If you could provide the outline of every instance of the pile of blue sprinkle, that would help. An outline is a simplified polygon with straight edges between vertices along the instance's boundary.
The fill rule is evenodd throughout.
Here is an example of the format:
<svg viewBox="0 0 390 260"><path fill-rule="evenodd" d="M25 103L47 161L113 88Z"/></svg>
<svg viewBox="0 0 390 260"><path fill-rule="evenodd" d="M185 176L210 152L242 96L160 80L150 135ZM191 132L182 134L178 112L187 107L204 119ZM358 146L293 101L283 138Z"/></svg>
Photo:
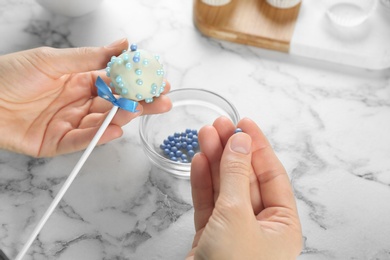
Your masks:
<svg viewBox="0 0 390 260"><path fill-rule="evenodd" d="M173 161L184 163L188 163L191 162L193 156L199 151L198 134L198 130L187 129L183 132L175 132L173 135L169 135L163 142L160 146L161 150L162 150L165 157Z"/></svg>

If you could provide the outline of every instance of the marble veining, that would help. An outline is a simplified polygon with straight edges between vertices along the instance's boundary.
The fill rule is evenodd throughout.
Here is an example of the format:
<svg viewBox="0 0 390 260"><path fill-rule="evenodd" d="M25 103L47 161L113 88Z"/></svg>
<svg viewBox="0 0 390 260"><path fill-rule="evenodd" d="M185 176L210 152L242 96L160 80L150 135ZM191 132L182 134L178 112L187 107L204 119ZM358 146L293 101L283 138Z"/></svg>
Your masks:
<svg viewBox="0 0 390 260"><path fill-rule="evenodd" d="M46 20L32 20L29 25L25 28L25 32L31 35L33 35L39 38L41 45L49 46L57 48L76 47L70 42L69 37L71 32L67 27L63 27L55 28L57 27L52 27L52 23Z"/></svg>
<svg viewBox="0 0 390 260"><path fill-rule="evenodd" d="M78 18L68 18L49 13L32 0L0 0L0 32L3 36L0 46L0 54L46 45L56 47L101 46L123 37L161 55L172 88L203 88L216 92L233 102L241 116L253 118L263 129L289 173L296 197L303 228L304 246L300 259L351 259L385 260L390 258L390 70L366 70L210 39L199 34L192 22L192 1L117 0L104 2L94 13ZM188 181L175 178L152 166L142 149L138 134L139 119L124 127L124 136L108 144L96 148L61 202L28 252L26 259L183 259L190 248L194 232L191 193ZM5 151L0 151L0 248L11 258L16 255L81 155L81 152L52 158L37 159ZM334 42L335 35L328 35L323 41ZM298 31L305 30L305 23L301 23ZM303 36L297 40L304 45L306 40ZM380 14L383 20L387 11L383 9ZM129 16L127 10L136 10Z"/></svg>

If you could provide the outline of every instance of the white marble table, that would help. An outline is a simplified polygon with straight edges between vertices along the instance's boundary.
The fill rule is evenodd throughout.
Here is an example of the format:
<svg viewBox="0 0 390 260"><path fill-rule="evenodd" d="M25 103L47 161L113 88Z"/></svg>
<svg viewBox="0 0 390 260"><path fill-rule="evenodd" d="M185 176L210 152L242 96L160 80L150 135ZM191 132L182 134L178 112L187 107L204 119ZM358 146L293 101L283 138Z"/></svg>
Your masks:
<svg viewBox="0 0 390 260"><path fill-rule="evenodd" d="M95 13L76 19L68 19L49 14L32 0L0 0L0 54L44 45L63 47L103 45L124 37L144 48L160 53L165 62L168 77L174 89L194 87L212 90L234 102L242 117L249 117L258 122L269 138L288 171L295 191L303 228L304 248L300 259L390 259L390 71L367 71L205 38L192 25L192 0L107 0ZM29 251L26 259L183 259L191 245L193 234L193 214L189 182L173 178L152 167L141 148L138 133L138 119L125 126L125 133L122 138L94 150L81 172ZM21 247L80 157L81 152L54 158L37 159L0 150L0 247L13 259Z"/></svg>

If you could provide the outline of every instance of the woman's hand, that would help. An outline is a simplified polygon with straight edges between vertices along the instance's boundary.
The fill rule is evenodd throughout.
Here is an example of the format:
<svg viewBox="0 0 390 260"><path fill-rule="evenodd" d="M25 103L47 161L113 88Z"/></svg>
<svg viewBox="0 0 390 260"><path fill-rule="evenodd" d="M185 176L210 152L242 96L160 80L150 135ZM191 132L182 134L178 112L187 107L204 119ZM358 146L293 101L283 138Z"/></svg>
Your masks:
<svg viewBox="0 0 390 260"><path fill-rule="evenodd" d="M236 127L226 118L221 118L216 120L213 125L202 128L199 133L199 140L201 152L194 157L192 162L191 177L192 193L195 212L195 225L196 233L193 243L193 247L189 254L187 259L262 259L283 260L296 258L301 253L302 243L302 233L292 188L288 177L284 168L276 156L268 141L256 124L248 119L244 119L239 122L237 127L242 129L244 133L233 134Z"/></svg>
<svg viewBox="0 0 390 260"><path fill-rule="evenodd" d="M57 49L45 47L0 56L0 147L17 152L37 157L52 156L77 151L85 148L92 139L111 108L112 104L97 96L95 84L98 75L107 80L104 71L97 71L105 68L111 57L119 55L124 50L128 48L128 43L126 39L122 39L108 46L102 47L90 47L63 49ZM171 108L171 102L166 96L162 95L152 103L148 104L141 102L136 109L140 111L134 114L120 109L98 143L106 143L121 136L123 132L121 127L136 117L142 114L161 113L167 111ZM170 86L167 82L165 93L169 91Z"/></svg>

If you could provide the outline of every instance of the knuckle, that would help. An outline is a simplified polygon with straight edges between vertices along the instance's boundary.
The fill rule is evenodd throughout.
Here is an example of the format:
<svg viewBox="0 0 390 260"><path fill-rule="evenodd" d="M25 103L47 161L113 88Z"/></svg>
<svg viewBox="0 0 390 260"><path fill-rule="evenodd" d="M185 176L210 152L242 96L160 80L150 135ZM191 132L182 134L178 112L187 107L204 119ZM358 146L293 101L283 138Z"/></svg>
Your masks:
<svg viewBox="0 0 390 260"><path fill-rule="evenodd" d="M76 53L77 54L82 56L91 54L92 53L92 49L88 47L80 47L75 49Z"/></svg>
<svg viewBox="0 0 390 260"><path fill-rule="evenodd" d="M216 210L216 214L220 214L222 216L228 216L235 215L233 216L241 215L242 211L242 206L238 201L225 198L221 197L220 200L215 209Z"/></svg>
<svg viewBox="0 0 390 260"><path fill-rule="evenodd" d="M229 161L223 165L225 169L225 173L228 174L232 174L243 175L249 178L251 171L251 166L246 163L242 161Z"/></svg>
<svg viewBox="0 0 390 260"><path fill-rule="evenodd" d="M40 56L45 57L49 57L53 56L54 48L46 46L42 46L42 47L37 48L37 54Z"/></svg>

